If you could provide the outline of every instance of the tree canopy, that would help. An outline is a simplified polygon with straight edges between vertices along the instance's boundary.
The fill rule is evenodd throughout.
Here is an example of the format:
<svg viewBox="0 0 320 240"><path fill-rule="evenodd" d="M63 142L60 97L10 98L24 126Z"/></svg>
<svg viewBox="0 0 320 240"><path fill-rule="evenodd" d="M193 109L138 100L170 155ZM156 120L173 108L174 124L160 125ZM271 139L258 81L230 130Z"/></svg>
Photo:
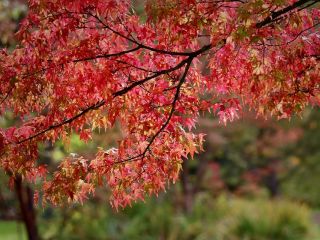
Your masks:
<svg viewBox="0 0 320 240"><path fill-rule="evenodd" d="M145 194L157 193L165 188L167 183L177 179L183 159L191 157L203 147L204 135L193 132L199 114L208 111L217 115L224 124L237 118L244 108L249 108L259 116L285 118L298 114L309 104L320 105L319 77L320 37L318 30L320 23L320 13L318 0L235 0L219 1L182 0L145 1L145 14L138 16L130 1L108 0L103 1L93 0L29 0L29 14L22 22L17 35L20 44L13 50L2 49L0 56L0 91L1 117L10 111L19 119L14 125L6 129L0 129L1 168L14 178L18 175L31 182L40 181L42 186L40 190L43 200L58 204L65 201L82 201L100 185L107 185L112 191L111 203L116 208L125 206L136 200L144 198ZM105 145L99 148L94 159L88 159L74 154L63 161L51 177L47 176L46 166L37 163L39 144L62 139L67 142L71 133L77 133L83 141L89 141L93 130L112 128L116 124L120 125L123 137L117 148L107 149Z"/></svg>

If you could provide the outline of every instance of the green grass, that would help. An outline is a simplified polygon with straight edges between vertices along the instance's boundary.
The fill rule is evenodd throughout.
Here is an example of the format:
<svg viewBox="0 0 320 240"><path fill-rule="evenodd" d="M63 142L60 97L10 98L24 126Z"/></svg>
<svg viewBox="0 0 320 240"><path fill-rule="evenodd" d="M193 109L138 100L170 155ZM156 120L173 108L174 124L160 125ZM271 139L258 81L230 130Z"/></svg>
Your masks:
<svg viewBox="0 0 320 240"><path fill-rule="evenodd" d="M21 223L13 221L0 221L0 239L3 240L27 240L27 237L25 233L24 225Z"/></svg>

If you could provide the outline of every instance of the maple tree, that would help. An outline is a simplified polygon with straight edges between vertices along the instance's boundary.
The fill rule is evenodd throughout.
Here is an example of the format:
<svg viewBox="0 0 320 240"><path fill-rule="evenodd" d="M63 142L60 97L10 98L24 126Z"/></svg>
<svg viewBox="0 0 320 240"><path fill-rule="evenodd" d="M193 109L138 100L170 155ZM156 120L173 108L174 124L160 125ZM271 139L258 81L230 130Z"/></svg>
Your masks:
<svg viewBox="0 0 320 240"><path fill-rule="evenodd" d="M0 56L1 100L1 116L10 111L21 120L19 124L6 129L0 129L1 168L14 177L18 175L30 182L42 180L41 195L44 201L58 204L65 201L82 201L94 192L95 187L106 184L112 191L111 203L115 207L123 207L138 199L143 199L145 194L159 193L169 181L176 181L183 160L201 150L204 135L191 132L200 113L206 111L215 113L224 124L237 118L243 105L262 116L273 115L279 118L289 118L292 114L301 112L308 103L319 105L319 71L320 37L317 29L320 23L320 11L316 0L214 0L210 1L186 0L145 1L146 16L138 16L129 1L109 0L29 0L29 14L23 21L17 34L20 44L12 51L3 49ZM90 141L93 129L113 128L115 121L119 123L124 136L116 148L106 150L104 145L98 150L94 159L71 156L64 160L51 178L47 176L46 166L37 164L38 145L46 141L53 142L60 138L67 142L71 133L77 133L83 141Z"/></svg>

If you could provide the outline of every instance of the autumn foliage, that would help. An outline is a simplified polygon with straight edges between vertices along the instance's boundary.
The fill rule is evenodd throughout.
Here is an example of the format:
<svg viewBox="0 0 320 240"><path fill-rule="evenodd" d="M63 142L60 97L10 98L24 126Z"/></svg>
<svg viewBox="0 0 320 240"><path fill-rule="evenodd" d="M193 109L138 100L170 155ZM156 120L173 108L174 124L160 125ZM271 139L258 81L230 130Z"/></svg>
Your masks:
<svg viewBox="0 0 320 240"><path fill-rule="evenodd" d="M168 182L177 180L183 160L194 155L201 147L205 135L192 133L200 113L208 111L218 116L222 124L237 118L243 107L250 109L265 117L271 115L281 118L287 118L302 111L307 104L320 105L319 77L320 41L319 29L320 21L320 10L316 0L233 0L224 1L176 0L146 0L144 15L138 16L128 0L29 0L29 15L22 23L17 34L20 44L14 51L2 50L0 57L0 73L1 115L11 112L19 119L16 125L6 129L0 129L1 168L14 177L20 175L27 181L41 181L40 195L45 200L57 205L65 201L82 201L100 185L107 185L112 191L111 203L115 207L123 207L138 199L143 199L146 194L156 193L165 188ZM93 130L111 128L118 122L124 135L117 148L107 149L105 145L98 149L94 160L71 156L63 161L51 177L47 177L46 166L37 164L39 143L67 140L71 133L77 133L83 141L90 141Z"/></svg>

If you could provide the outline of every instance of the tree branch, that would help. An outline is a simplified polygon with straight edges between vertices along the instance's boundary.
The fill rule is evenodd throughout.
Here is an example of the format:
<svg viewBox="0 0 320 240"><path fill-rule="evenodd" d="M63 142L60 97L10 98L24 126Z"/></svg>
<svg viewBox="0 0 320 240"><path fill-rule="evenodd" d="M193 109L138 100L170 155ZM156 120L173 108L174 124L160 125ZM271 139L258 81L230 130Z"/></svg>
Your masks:
<svg viewBox="0 0 320 240"><path fill-rule="evenodd" d="M94 57L90 57L81 59L73 60L73 62L76 62L92 60L100 58L117 57L128 53L136 51L141 48L163 54L166 54L174 56L189 56L178 64L174 67L156 72L152 75L143 79L136 81L127 87L114 93L113 96L116 97L121 96L127 93L137 86L141 85L150 80L179 69L187 64L184 74L179 83L177 89L176 96L179 96L181 86L185 80L187 73L194 58L212 48L213 46L212 44L208 44L194 52L180 52L168 51L154 48L140 43L133 39L132 39L113 29L102 21L99 17L95 15L90 13L85 13L90 15L99 21L103 26L119 36L126 39L131 42L137 45L136 47L128 50L117 53L111 54L106 54L98 55ZM52 125L49 127L25 139L18 141L17 144L20 144L33 139L49 131L70 123L89 112L89 111L98 109L106 103L104 99L102 101L90 106L82 111L76 115L57 124ZM255 27L260 28L274 21L275 19L284 14L302 6L307 3L315 4L319 0L299 0L293 4L281 10L274 12L268 17L262 21L257 23ZM177 99L175 98L172 108L172 112L169 117L167 121L168 123L163 125L160 132L155 135L154 139L150 141L152 143L154 140L166 126L168 124L172 116ZM221 42L223 43L222 47L226 42L225 38Z"/></svg>
<svg viewBox="0 0 320 240"><path fill-rule="evenodd" d="M167 119L161 127L151 138L148 144L142 153L139 154L135 156L119 161L118 161L113 164L118 164L137 160L141 158L142 159L144 158L146 153L149 151L151 146L157 137L163 132L170 122L173 115L176 109L176 104L179 98L181 88L186 79L189 70L194 57L191 57L187 59L187 61L186 66L183 74L180 80L178 85L176 87L176 92L173 100L171 105L171 109Z"/></svg>
<svg viewBox="0 0 320 240"><path fill-rule="evenodd" d="M20 144L33 139L47 132L60 127L66 124L70 123L79 118L87 113L92 110L95 110L99 108L105 104L105 102L104 100L90 106L82 111L76 115L57 124L52 125L49 127L29 137L19 141L15 144Z"/></svg>
<svg viewBox="0 0 320 240"><path fill-rule="evenodd" d="M142 48L139 46L136 47L128 50L127 50L115 53L107 54L95 55L97 56L83 58L74 60L72 62L76 63L79 62L93 60L101 58L103 58L117 57L133 52L134 52Z"/></svg>
<svg viewBox="0 0 320 240"><path fill-rule="evenodd" d="M278 20L279 17L295 9L299 8L308 3L310 4L307 6L310 6L320 1L318 0L299 0L293 4L280 10L273 12L266 18L260 22L259 21L256 25L257 28L260 28L269 24L277 20Z"/></svg>

